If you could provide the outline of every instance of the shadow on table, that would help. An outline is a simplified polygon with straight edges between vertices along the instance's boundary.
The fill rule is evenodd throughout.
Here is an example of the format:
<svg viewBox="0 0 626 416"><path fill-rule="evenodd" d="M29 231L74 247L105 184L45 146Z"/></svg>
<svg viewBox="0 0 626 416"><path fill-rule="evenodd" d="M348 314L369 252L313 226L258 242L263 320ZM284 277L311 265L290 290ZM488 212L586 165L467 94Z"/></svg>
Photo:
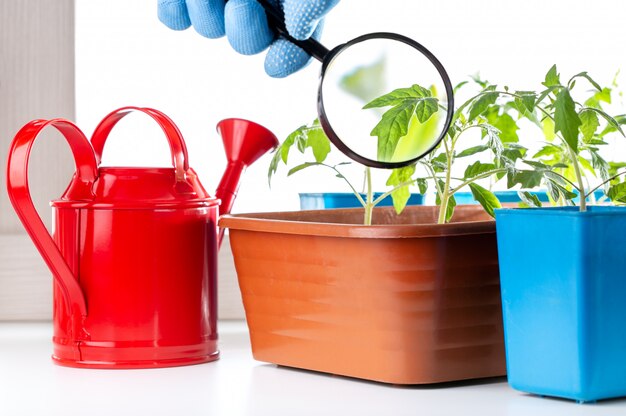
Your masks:
<svg viewBox="0 0 626 416"><path fill-rule="evenodd" d="M355 383L378 386L385 388L402 389L414 389L418 390L423 389L440 389L484 385L490 384L503 383L507 382L506 376L464 380L447 382L423 384L416 384L404 385L387 383L334 374L285 366L272 364L263 364L255 368L264 368L268 370L272 369L280 373L287 374L291 373L294 374L307 375L307 377L316 377L322 380L327 380L331 379L338 380L344 380Z"/></svg>

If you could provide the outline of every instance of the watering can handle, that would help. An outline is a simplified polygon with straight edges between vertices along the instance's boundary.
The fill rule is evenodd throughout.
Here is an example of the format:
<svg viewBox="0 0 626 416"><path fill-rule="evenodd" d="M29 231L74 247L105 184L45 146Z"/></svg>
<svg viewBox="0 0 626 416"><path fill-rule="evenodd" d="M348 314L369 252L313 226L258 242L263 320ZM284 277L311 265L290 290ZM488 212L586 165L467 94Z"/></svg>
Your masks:
<svg viewBox="0 0 626 416"><path fill-rule="evenodd" d="M185 174L189 168L187 149L181 133L178 128L168 116L157 110L149 108L128 106L120 108L108 114L99 124L96 128L92 136L91 143L93 147L98 165L100 164L105 143L113 127L126 115L133 111L143 112L153 118L159 125L165 134L171 150L172 161L176 174L176 179L178 182L185 181Z"/></svg>
<svg viewBox="0 0 626 416"><path fill-rule="evenodd" d="M79 200L89 201L93 199L92 187L97 177L97 166L92 147L86 137L78 127L68 120L62 119L53 119L49 120L34 120L25 125L16 135L9 150L7 172L7 189L10 200L25 228L38 249L60 287L71 308L71 316L76 319L74 328L80 328L84 319L87 315L86 301L80 285L42 221L33 204L28 185L28 164L31 150L35 140L41 131L48 126L53 126L62 134L70 146L75 160L76 170L71 182L72 194Z"/></svg>

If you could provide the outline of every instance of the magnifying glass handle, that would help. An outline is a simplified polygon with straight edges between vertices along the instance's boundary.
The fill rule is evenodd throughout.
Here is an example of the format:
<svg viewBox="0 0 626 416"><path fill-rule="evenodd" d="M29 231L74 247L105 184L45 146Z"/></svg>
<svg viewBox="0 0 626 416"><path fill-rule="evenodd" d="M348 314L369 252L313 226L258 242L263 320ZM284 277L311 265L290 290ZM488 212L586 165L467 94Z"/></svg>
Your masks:
<svg viewBox="0 0 626 416"><path fill-rule="evenodd" d="M257 2L261 4L265 10L270 28L283 38L303 49L307 53L322 63L329 52L329 50L316 40L312 38L309 38L305 40L298 40L289 35L284 22L284 14L280 7L274 7L268 0L257 0Z"/></svg>

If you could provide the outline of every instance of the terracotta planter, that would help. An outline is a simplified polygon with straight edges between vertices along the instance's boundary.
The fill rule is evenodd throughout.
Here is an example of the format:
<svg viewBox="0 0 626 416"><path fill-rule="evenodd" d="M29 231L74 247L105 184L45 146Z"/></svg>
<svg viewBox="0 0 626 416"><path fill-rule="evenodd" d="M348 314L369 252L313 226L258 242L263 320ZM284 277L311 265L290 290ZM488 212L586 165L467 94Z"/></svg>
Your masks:
<svg viewBox="0 0 626 416"><path fill-rule="evenodd" d="M407 208L401 216L396 216L392 208L379 208L374 211L374 226L359 225L363 215L362 209L346 209L223 216L219 225L228 228L255 359L276 364L396 384L420 384L505 375L506 371L495 228L495 222L476 206L458 207L452 224L436 225L436 207L417 206Z"/></svg>

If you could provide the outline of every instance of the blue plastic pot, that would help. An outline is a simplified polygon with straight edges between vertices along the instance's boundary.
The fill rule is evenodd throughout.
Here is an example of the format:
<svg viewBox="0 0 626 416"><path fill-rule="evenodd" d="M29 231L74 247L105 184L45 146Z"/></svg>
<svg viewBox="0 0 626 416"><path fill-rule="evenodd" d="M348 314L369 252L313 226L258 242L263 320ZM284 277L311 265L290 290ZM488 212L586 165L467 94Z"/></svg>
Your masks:
<svg viewBox="0 0 626 416"><path fill-rule="evenodd" d="M495 191L494 193L501 203L518 203L522 200L519 198L518 191L514 190L508 190L504 191ZM458 192L454 194L457 204L479 204L474 198L471 192ZM549 198L546 190L540 190L538 191L528 191L532 194L537 196L542 203L549 203ZM595 190L594 196L597 201L605 195L602 190ZM573 201L577 203L579 199L577 196Z"/></svg>
<svg viewBox="0 0 626 416"><path fill-rule="evenodd" d="M362 206L356 196L352 193L300 193L300 206L302 210L326 209L341 208L354 208ZM409 199L408 205L423 205L423 195L419 194L412 194ZM376 206L393 206L392 198L388 196ZM374 194L374 200L383 194L379 192ZM361 194L362 198L366 198L366 194Z"/></svg>
<svg viewBox="0 0 626 416"><path fill-rule="evenodd" d="M502 203L516 203L521 202L517 190L507 190L505 191L495 191L494 193L498 199ZM474 198L472 192L458 192L454 194L457 204L461 205L470 204L479 204ZM530 193L536 195L540 201L545 203L549 202L547 191L530 191Z"/></svg>
<svg viewBox="0 0 626 416"><path fill-rule="evenodd" d="M582 402L626 396L626 207L593 206L585 213L579 212L577 207L529 209L496 209L496 218L508 379L513 388L534 394L567 398Z"/></svg>

